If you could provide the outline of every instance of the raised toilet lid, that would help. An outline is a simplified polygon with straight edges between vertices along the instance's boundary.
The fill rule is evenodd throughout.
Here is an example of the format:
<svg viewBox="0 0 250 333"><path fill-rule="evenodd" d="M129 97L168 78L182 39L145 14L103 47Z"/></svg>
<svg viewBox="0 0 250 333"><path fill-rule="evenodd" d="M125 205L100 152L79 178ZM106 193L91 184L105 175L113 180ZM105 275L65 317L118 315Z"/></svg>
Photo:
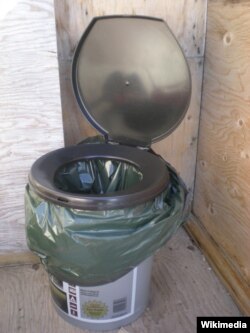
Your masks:
<svg viewBox="0 0 250 333"><path fill-rule="evenodd" d="M190 102L191 88L190 72L184 55L177 41L164 21L160 19L134 16L109 16L94 18L82 36L76 49L73 60L72 72L73 86L76 98L82 111L91 124L109 140L136 146L149 146L154 142L166 137L177 127L184 117Z"/></svg>

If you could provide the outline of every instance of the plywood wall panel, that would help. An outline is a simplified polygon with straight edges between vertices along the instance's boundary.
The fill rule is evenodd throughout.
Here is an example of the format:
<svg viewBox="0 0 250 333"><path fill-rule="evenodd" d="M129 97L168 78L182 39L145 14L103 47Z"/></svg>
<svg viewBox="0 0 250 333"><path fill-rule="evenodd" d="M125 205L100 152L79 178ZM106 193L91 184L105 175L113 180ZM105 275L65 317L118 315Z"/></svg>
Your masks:
<svg viewBox="0 0 250 333"><path fill-rule="evenodd" d="M250 40L249 32L250 28L250 1L209 1L208 16L206 50L201 118L194 204L194 212L229 264L249 288L250 278L250 263L249 259L250 247L250 149ZM246 313L250 311L250 295L248 295L248 305L244 305Z"/></svg>
<svg viewBox="0 0 250 333"><path fill-rule="evenodd" d="M12 7L9 5L9 11L3 14L4 5L1 3L0 30L0 41L1 45L0 56L0 160L1 164L0 173L0 255L9 253L18 252L27 250L24 223L24 188L27 181L28 172L32 164L38 157L47 152L63 146L63 136L59 84L54 15L53 0L44 1L34 0L12 1Z"/></svg>

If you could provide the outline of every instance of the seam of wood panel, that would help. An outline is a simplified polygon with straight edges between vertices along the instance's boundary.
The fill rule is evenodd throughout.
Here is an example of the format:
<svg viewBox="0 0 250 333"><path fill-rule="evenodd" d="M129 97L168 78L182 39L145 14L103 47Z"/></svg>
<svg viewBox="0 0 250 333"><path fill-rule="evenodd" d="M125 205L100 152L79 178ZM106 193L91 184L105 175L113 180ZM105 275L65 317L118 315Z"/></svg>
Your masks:
<svg viewBox="0 0 250 333"><path fill-rule="evenodd" d="M205 63L206 61L206 50L207 30L207 21L208 5L208 1L210 0L207 0L206 2L205 25L205 29L204 40L205 38L204 45L204 54L202 58L203 58L202 78L201 89L200 109L199 112L199 122L197 136L196 158L195 165L194 176L193 189L193 193L191 205L192 211L193 209L193 205L195 198L196 179L197 171L197 167L199 151L199 144L200 132L200 128L202 113L203 94L204 82Z"/></svg>
<svg viewBox="0 0 250 333"><path fill-rule="evenodd" d="M195 215L191 214L190 220L188 224L186 225L186 229L191 236L202 251L213 269L218 276L226 287L233 298L236 302L242 312L247 315L250 315L250 291L249 286L232 264L228 257L224 252L216 241L212 238L208 232L204 227L201 222Z"/></svg>
<svg viewBox="0 0 250 333"><path fill-rule="evenodd" d="M1 253L0 256L0 267L13 266L17 266L27 264L35 264L40 263L40 261L38 257L31 252L27 250L28 251L16 252L7 252L4 254Z"/></svg>
<svg viewBox="0 0 250 333"><path fill-rule="evenodd" d="M218 250L225 259L230 266L244 282L248 287L250 287L248 282L244 277L239 269L234 263L226 252L220 245L210 234L204 225L203 225L201 220L196 216L194 212L193 213L191 218L191 222L192 221L199 225L202 230L207 233L208 237L210 237L214 244Z"/></svg>
<svg viewBox="0 0 250 333"><path fill-rule="evenodd" d="M197 55L193 56L186 56L184 57L188 60L189 59L202 59L205 57L202 55Z"/></svg>

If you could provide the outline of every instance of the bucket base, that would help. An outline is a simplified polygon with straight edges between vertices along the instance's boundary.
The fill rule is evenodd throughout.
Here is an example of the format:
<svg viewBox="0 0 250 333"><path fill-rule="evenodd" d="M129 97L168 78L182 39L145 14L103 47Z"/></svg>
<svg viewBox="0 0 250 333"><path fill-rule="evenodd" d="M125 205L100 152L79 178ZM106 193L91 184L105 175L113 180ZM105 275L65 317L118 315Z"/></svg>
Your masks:
<svg viewBox="0 0 250 333"><path fill-rule="evenodd" d="M134 321L141 316L144 311L145 311L146 307L144 308L139 312L125 319L114 322L102 324L97 322L93 324L93 323L82 322L82 321L73 318L69 316L63 311L53 302L55 308L57 312L64 320L73 325L81 328L84 329L99 331L107 331L121 328L122 327L128 325Z"/></svg>
<svg viewBox="0 0 250 333"><path fill-rule="evenodd" d="M68 322L79 327L91 330L112 330L129 324L138 318L144 311L148 303L151 274L153 257L151 256L142 262L136 267L128 273L119 279L107 284L96 286L79 286L71 285L65 282L59 281L51 275L50 280L51 292L55 307L59 315Z"/></svg>

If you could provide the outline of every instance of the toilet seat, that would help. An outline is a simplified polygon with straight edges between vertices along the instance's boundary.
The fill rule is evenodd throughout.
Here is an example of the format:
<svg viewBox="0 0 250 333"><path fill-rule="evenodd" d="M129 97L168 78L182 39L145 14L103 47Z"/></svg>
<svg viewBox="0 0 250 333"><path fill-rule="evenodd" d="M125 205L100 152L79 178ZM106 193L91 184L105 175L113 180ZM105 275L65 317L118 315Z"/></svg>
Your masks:
<svg viewBox="0 0 250 333"><path fill-rule="evenodd" d="M59 205L78 209L97 210L115 209L128 207L141 204L153 199L161 193L167 188L169 181L169 174L164 161L158 156L141 149L121 145L103 144L84 144L60 149L51 152L39 158L33 165L29 174L29 184L41 198ZM74 161L93 159L98 158L120 160L131 164L138 168L143 176L141 181L127 189L111 193L94 195L88 194L80 194L65 192L57 188L54 181L55 175L58 169L64 165Z"/></svg>

